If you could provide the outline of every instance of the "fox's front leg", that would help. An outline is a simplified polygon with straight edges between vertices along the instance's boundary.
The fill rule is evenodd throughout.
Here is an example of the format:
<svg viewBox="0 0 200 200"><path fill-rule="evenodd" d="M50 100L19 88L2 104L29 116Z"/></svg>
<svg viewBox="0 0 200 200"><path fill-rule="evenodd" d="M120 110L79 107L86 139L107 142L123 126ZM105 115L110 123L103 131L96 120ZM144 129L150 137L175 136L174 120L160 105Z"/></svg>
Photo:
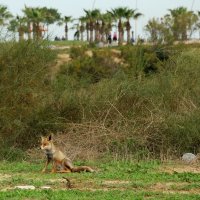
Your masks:
<svg viewBox="0 0 200 200"><path fill-rule="evenodd" d="M45 167L43 168L42 173L45 173L48 165L50 163L50 159L47 159L46 164L45 162Z"/></svg>
<svg viewBox="0 0 200 200"><path fill-rule="evenodd" d="M51 174L52 173L56 173L57 169L56 171L56 165L57 167L56 162L57 161L53 161L52 166Z"/></svg>

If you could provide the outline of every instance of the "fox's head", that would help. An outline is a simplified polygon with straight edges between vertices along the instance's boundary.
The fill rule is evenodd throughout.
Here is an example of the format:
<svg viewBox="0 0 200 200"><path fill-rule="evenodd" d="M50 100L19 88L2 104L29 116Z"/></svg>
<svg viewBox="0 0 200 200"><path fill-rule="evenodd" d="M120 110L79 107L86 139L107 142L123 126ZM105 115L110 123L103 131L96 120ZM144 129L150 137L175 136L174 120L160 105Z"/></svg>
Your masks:
<svg viewBox="0 0 200 200"><path fill-rule="evenodd" d="M51 150L52 148L52 136L50 135L46 137L43 137L42 135L41 140L41 149L44 150Z"/></svg>

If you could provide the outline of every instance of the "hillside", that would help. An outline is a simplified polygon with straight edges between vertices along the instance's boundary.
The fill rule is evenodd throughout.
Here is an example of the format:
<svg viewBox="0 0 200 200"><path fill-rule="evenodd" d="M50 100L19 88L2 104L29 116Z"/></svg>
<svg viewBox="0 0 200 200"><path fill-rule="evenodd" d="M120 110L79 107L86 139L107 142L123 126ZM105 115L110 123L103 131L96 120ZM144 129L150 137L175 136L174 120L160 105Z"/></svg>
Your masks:
<svg viewBox="0 0 200 200"><path fill-rule="evenodd" d="M179 157L182 153L189 151L194 153L198 152L200 136L199 135L200 127L199 123L200 115L199 107L200 103L200 82L199 75L200 70L199 45L158 46L124 46L117 48L92 48L85 46L70 47L70 49L54 50L48 48L45 43L20 42L16 43L3 44L0 51L1 81L0 91L2 95L0 102L1 140L1 157L5 159L17 159L21 156L25 156L23 150L37 146L37 142L40 136L53 132L57 137L58 143L64 141L66 150L75 158L88 159L94 159L101 158L107 155L115 157L133 158L137 159L152 158L166 159Z"/></svg>

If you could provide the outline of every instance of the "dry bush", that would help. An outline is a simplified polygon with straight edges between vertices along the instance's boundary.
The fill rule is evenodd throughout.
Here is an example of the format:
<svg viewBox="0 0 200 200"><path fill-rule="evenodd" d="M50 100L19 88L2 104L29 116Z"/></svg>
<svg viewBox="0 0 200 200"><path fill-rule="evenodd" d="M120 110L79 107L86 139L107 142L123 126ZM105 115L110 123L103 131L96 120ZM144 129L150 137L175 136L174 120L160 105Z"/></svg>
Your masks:
<svg viewBox="0 0 200 200"><path fill-rule="evenodd" d="M116 132L115 130L107 128L103 125L102 125L90 122L92 123L79 123L81 124L75 123L68 123L67 126L66 130L56 133L53 138L57 146L61 148L66 154L68 156L73 160L94 160L100 158L104 156L106 152L109 152L110 150L111 143L115 140L119 140L121 136L121 134Z"/></svg>

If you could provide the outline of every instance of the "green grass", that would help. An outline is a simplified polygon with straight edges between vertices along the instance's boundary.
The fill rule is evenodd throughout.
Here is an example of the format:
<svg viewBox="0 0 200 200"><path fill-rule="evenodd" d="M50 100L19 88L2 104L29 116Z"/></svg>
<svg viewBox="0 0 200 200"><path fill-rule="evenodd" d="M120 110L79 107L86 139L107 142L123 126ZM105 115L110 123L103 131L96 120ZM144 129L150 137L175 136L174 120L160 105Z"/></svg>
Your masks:
<svg viewBox="0 0 200 200"><path fill-rule="evenodd" d="M115 158L119 158L140 160L146 158L158 158L165 159L172 156L178 156L185 152L197 152L199 147L200 115L199 109L200 103L199 94L200 90L199 67L200 62L199 49L188 49L182 50L176 55L172 55L169 60L160 64L155 57L155 52L144 51L140 58L135 60L136 56L142 49L135 51L133 47L122 50L122 54L118 54L110 49L95 49L92 59L84 54L89 48L73 48L53 51L42 44L28 43L4 44L0 50L1 82L0 119L2 138L0 158L17 162L0 162L0 199L121 199L200 199L200 174L195 174L190 170L183 172L171 169L171 173L163 169L164 165L157 161L145 162L118 162L106 159L111 155ZM84 151L92 148L94 158L106 157L103 162L85 163L97 169L97 173L51 174L41 174L44 163L28 162L18 162L26 158L25 149L36 143L40 135L49 133L49 132L65 134L71 138L71 146L83 146L88 148L79 149L87 156L91 154ZM63 64L54 81L50 80L49 74L56 63L56 53L70 52L73 61ZM157 72L144 74L143 69L146 62L158 68ZM37 190L31 191L13 189L18 185L34 185ZM81 44L78 42L58 41L51 44L63 46ZM63 177L68 177L74 186L71 190L67 189ZM109 58L113 56L122 60L120 67ZM52 190L41 190L44 185L50 186ZM84 160L88 159L79 155ZM69 69L74 70L70 74ZM168 162L167 167L172 166Z"/></svg>
<svg viewBox="0 0 200 200"><path fill-rule="evenodd" d="M136 163L132 162L122 162L112 161L114 162L104 163L89 163L98 170L94 173L80 173L58 174L54 174L48 173L44 174L40 173L44 163L14 162L16 163L4 162L0 162L0 199L47 199L92 199L96 200L101 199L162 199L200 199L199 189L200 174L196 174L189 172L180 173L176 172L172 173L168 173L163 171L164 164L154 161ZM23 190L15 189L13 188L18 185L32 185L37 188L34 190ZM68 177L73 185L72 189L67 189L65 181L62 177ZM52 189L42 191L41 186L50 186ZM167 167L172 167L169 163L164 166Z"/></svg>

